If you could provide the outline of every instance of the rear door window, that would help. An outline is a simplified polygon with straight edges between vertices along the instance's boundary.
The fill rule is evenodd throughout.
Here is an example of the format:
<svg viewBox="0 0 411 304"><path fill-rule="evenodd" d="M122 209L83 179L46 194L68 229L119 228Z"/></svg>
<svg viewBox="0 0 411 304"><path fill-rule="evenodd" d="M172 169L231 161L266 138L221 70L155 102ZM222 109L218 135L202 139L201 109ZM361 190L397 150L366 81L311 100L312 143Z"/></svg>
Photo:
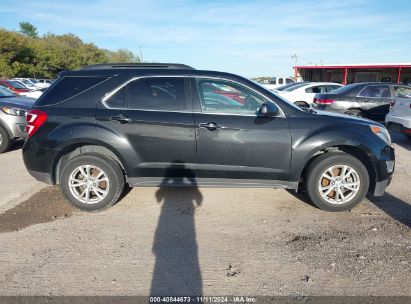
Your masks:
<svg viewBox="0 0 411 304"><path fill-rule="evenodd" d="M362 97L381 98L387 98L391 97L391 94L388 86L386 85L371 85L366 87L360 92L359 96Z"/></svg>
<svg viewBox="0 0 411 304"><path fill-rule="evenodd" d="M56 82L49 88L45 94L41 96L36 105L50 105L60 103L76 96L88 90L102 82L108 78L103 77L75 76L65 76Z"/></svg>
<svg viewBox="0 0 411 304"><path fill-rule="evenodd" d="M181 77L149 77L131 81L119 90L107 100L104 102L111 108L125 108L137 110L175 111L186 111L185 79Z"/></svg>

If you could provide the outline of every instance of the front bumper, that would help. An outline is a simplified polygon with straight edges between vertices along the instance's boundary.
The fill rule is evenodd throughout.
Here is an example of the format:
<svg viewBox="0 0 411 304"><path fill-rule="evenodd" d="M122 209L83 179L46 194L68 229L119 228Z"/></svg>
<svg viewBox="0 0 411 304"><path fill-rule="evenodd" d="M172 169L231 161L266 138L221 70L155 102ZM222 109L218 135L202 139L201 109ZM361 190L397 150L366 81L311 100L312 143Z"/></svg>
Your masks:
<svg viewBox="0 0 411 304"><path fill-rule="evenodd" d="M24 139L27 137L27 133L25 132L26 120L24 116L17 116L9 115L5 114L0 111L0 124L4 126L6 129L11 139Z"/></svg>
<svg viewBox="0 0 411 304"><path fill-rule="evenodd" d="M374 159L374 167L376 171L376 178L373 184L371 184L370 193L374 196L380 196L384 195L385 189L390 185L394 171L395 167L395 151L393 146L387 146L382 150L378 159Z"/></svg>
<svg viewBox="0 0 411 304"><path fill-rule="evenodd" d="M378 182L376 182L373 193L372 194L377 197L378 196L383 196L385 192L385 189L390 185L392 178L392 174L390 177L385 180Z"/></svg>

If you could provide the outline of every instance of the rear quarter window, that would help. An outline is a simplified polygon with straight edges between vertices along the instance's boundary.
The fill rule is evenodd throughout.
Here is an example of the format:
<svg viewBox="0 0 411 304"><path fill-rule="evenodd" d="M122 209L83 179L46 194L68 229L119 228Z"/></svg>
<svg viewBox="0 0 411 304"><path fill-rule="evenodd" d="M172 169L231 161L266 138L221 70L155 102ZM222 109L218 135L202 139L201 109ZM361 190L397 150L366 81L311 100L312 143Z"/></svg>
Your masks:
<svg viewBox="0 0 411 304"><path fill-rule="evenodd" d="M39 99L36 104L42 106L43 106L61 103L74 97L88 90L106 80L108 78L102 77L92 77L88 76L84 77L80 76L64 76L59 80L52 84L46 91Z"/></svg>

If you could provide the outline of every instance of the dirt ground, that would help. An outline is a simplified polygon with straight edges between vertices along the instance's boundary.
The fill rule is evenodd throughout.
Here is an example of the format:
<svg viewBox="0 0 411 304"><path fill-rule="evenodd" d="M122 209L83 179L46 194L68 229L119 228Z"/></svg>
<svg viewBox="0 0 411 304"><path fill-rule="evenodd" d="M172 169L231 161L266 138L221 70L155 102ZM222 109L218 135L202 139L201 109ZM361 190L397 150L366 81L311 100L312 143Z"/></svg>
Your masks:
<svg viewBox="0 0 411 304"><path fill-rule="evenodd" d="M208 189L135 188L113 207L100 212L88 213L75 209L65 202L57 187L47 187L20 204L0 214L0 295L7 295L214 295L404 295L411 296L411 141L398 135L396 139L397 166L393 182L384 197L366 200L350 212L336 213L323 212L307 203L303 196L282 190L262 189Z"/></svg>

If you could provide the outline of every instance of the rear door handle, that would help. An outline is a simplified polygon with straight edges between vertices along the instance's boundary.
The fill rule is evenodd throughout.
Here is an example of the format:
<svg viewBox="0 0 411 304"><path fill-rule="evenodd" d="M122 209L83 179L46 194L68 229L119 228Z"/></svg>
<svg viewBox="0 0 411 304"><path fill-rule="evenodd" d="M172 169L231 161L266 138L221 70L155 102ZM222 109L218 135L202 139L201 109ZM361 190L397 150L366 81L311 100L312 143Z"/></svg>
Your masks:
<svg viewBox="0 0 411 304"><path fill-rule="evenodd" d="M113 116L110 117L111 122L112 121L115 121L122 124L129 123L133 122L131 121L133 120L128 117L128 116L121 114Z"/></svg>
<svg viewBox="0 0 411 304"><path fill-rule="evenodd" d="M221 126L218 124L213 122L210 122L206 123L199 123L199 127L202 128L203 128L207 129L211 131L219 129L221 129Z"/></svg>

